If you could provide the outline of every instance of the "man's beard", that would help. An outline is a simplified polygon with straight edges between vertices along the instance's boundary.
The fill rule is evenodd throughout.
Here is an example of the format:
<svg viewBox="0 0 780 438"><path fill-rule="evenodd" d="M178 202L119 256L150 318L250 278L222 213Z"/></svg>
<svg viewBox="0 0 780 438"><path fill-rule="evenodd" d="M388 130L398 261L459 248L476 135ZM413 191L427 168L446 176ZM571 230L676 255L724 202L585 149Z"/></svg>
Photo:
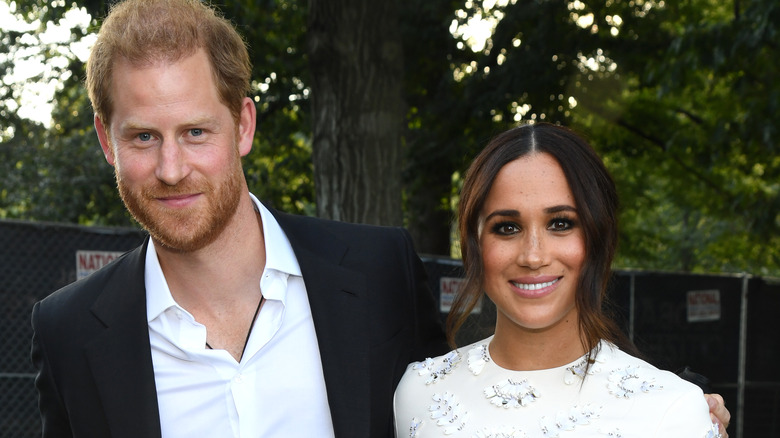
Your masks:
<svg viewBox="0 0 780 438"><path fill-rule="evenodd" d="M170 250L178 252L192 252L203 248L213 242L225 229L237 211L240 198L242 171L240 164L232 169L224 178L215 184L207 180L199 181L187 177L175 186L169 186L156 179L154 184L136 189L129 188L116 171L116 179L120 195L126 207L131 214L149 233L156 243ZM206 198L207 203L205 208L196 208L173 209L164 207L156 198L175 196L194 193L199 193Z"/></svg>

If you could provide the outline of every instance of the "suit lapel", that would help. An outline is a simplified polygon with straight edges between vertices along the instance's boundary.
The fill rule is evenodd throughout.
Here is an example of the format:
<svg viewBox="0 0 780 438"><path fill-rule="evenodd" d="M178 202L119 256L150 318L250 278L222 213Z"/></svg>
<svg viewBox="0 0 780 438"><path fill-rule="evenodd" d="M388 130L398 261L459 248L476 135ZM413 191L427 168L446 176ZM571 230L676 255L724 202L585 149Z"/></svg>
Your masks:
<svg viewBox="0 0 780 438"><path fill-rule="evenodd" d="M161 437L160 424L146 314L146 301L144 281L144 269L147 244L146 243L129 254L106 284L106 288L92 308L93 314L105 324L105 329L94 341L87 345L87 355L113 437Z"/></svg>
<svg viewBox="0 0 780 438"><path fill-rule="evenodd" d="M362 295L367 287L365 275L345 268L339 264L349 248L343 242L328 234L326 230L318 226L315 230L298 223L297 219L272 210L291 243L299 263L307 290L320 351L330 410L336 437L365 437L370 435L370 375L367 310Z"/></svg>

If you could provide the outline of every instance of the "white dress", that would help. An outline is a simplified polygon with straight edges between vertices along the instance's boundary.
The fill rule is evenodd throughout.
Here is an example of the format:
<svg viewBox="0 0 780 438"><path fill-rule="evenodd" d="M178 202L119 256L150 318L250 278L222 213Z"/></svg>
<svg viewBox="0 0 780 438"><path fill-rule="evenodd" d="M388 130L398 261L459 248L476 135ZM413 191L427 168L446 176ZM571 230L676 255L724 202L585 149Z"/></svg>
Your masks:
<svg viewBox="0 0 780 438"><path fill-rule="evenodd" d="M394 403L397 437L521 437L526 438L549 437L624 437L695 438L718 437L718 429L711 423L708 406L700 388L667 371L659 370L646 362L625 353L610 343L601 341L599 353L583 381L585 357L558 368L532 371L514 371L501 368L492 361L487 347L492 337L436 358L410 364L396 391Z"/></svg>

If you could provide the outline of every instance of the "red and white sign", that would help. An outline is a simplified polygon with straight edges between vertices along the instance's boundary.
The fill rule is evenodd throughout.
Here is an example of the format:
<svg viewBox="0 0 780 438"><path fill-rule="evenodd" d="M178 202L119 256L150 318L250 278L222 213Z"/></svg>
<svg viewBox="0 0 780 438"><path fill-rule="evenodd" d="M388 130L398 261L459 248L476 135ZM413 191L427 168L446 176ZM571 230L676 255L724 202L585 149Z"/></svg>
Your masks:
<svg viewBox="0 0 780 438"><path fill-rule="evenodd" d="M455 297L462 286L465 282L465 280L461 278L451 277L440 277L440 297L439 301L441 313L448 313L450 310ZM472 312L472 314L477 314L481 313L482 300L479 300Z"/></svg>
<svg viewBox="0 0 780 438"><path fill-rule="evenodd" d="M703 290L699 291L691 291L687 292L687 318L688 322L716 321L721 319L721 307L720 294L719 290Z"/></svg>
<svg viewBox="0 0 780 438"><path fill-rule="evenodd" d="M112 261L123 254L123 252L109 251L78 250L76 253L77 279L80 279L86 277Z"/></svg>

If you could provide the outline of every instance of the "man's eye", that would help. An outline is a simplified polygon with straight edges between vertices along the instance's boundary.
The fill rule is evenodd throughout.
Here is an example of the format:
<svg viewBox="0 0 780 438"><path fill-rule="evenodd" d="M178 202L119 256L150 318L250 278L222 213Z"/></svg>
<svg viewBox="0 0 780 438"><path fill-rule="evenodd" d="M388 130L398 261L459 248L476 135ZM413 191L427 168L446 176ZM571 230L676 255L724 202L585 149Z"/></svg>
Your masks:
<svg viewBox="0 0 780 438"><path fill-rule="evenodd" d="M204 130L195 128L190 130L190 134L195 137L200 136L203 134L203 131Z"/></svg>
<svg viewBox="0 0 780 438"><path fill-rule="evenodd" d="M151 134L147 133L142 133L138 135L138 139L144 142L149 141L153 138L152 137Z"/></svg>

